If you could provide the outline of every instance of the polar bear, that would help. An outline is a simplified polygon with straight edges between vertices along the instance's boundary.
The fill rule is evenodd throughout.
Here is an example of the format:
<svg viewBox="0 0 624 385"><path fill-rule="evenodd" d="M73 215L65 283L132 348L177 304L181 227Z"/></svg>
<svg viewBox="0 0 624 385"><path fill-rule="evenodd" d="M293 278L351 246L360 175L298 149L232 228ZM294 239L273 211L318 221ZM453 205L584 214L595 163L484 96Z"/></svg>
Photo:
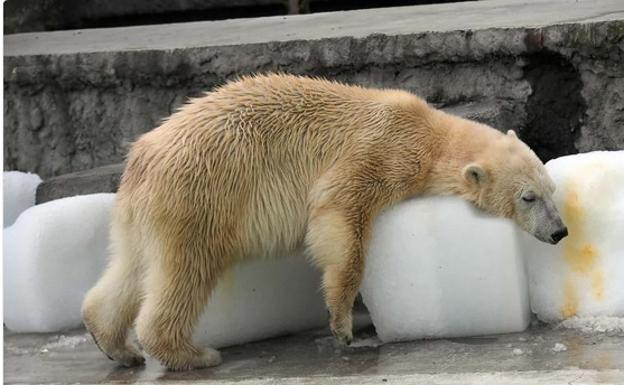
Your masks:
<svg viewBox="0 0 624 385"><path fill-rule="evenodd" d="M191 340L193 328L219 278L230 266L246 258L284 255L304 243L312 262L322 270L324 295L330 315L330 328L339 341L348 344L352 338L352 305L360 287L372 222L381 209L405 199L424 194L457 194L491 214L514 219L522 228L544 242L556 243L568 233L551 199L555 187L537 156L511 131L506 135L482 124L456 117L435 109L413 94L397 90L370 89L323 80L282 74L242 77L186 104L159 127L145 134L132 146L113 209L111 234L112 250L110 265L95 287L88 292L82 308L83 321L103 352L123 365L132 366L145 362L140 352L127 337L133 324L142 348L170 370L183 370L220 364L219 351L195 347Z"/></svg>

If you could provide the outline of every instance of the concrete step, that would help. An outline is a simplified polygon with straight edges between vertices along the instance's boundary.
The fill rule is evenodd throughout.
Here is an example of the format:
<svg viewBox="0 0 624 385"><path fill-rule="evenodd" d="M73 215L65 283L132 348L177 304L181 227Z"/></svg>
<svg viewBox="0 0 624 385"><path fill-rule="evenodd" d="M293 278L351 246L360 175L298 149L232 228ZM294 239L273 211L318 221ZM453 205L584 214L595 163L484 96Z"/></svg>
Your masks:
<svg viewBox="0 0 624 385"><path fill-rule="evenodd" d="M499 129L516 129L543 159L579 151L624 148L624 132L620 129L624 116L624 48L624 3L620 0L489 0L485 1L301 15L135 27L5 35L4 100L5 168L37 172L44 178L119 162L123 160L124 144L151 129L187 99L245 73L278 71L321 76L367 86L402 88L412 91L432 102L449 107L469 102L494 104L501 111Z"/></svg>
<svg viewBox="0 0 624 385"><path fill-rule="evenodd" d="M117 192L124 166L124 164L120 163L67 174L47 179L38 185L36 193L36 204L40 204L49 201L62 198L80 195L99 193Z"/></svg>

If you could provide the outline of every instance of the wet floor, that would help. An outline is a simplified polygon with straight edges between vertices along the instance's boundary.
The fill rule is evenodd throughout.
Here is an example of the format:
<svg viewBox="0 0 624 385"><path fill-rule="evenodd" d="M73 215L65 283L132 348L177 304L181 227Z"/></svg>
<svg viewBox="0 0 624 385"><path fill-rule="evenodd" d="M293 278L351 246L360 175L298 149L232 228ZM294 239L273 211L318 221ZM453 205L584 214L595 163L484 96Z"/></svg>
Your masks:
<svg viewBox="0 0 624 385"><path fill-rule="evenodd" d="M575 330L556 330L542 325L521 333L484 337L447 339L387 344L381 344L370 327L358 332L353 347L340 348L325 329L223 349L223 364L215 368L177 373L164 371L155 361L148 359L146 367L134 369L118 368L99 351L83 329L64 334L11 334L5 331L4 358L5 383L41 383L45 384L76 383L102 384L107 383L179 383L236 382L259 384L280 383L432 383L441 372L448 378L456 378L459 382L438 382L443 383L462 383L462 379L491 378L493 374L523 375L548 374L541 378L580 379L587 373L589 382L624 383L624 336L598 334L588 335ZM400 380L420 375L421 382Z"/></svg>

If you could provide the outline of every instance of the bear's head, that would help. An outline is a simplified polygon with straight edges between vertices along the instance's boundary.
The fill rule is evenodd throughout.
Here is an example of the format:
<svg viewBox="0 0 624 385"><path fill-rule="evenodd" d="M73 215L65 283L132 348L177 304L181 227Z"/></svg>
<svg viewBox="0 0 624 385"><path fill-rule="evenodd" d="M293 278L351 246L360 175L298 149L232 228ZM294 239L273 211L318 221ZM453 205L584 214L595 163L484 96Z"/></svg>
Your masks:
<svg viewBox="0 0 624 385"><path fill-rule="evenodd" d="M568 234L567 230L553 201L554 185L543 164L531 149L518 138L511 129L506 135L497 133L495 141L489 143L487 147L481 151L476 160L466 165L462 172L468 199L474 202L476 206L492 214L513 219L520 227L541 241L556 244Z"/></svg>

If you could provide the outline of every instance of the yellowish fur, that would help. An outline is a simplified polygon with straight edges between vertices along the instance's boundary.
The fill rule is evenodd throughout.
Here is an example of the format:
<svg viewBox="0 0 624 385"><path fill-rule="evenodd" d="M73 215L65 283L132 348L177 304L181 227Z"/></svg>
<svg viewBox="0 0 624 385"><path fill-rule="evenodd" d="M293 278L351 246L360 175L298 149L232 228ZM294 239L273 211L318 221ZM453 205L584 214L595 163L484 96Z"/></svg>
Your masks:
<svg viewBox="0 0 624 385"><path fill-rule="evenodd" d="M499 190L520 176L514 169L540 168L541 164L531 151L512 135L505 135L483 125L446 114L432 108L419 98L405 91L368 89L317 79L284 75L244 77L190 102L154 130L142 136L131 149L114 208L112 228L112 257L107 272L88 294L83 305L83 320L104 353L128 366L143 362L138 350L128 342L128 331L136 321L136 332L143 349L170 369L181 370L219 364L219 353L212 349L201 350L190 343L193 328L219 278L229 266L246 258L283 255L305 243L311 259L323 272L323 285L332 331L342 343L351 341L351 307L360 286L372 221L382 208L415 195L426 193L459 195L498 215L513 217L510 193ZM494 191L486 191L465 177L463 169L472 162L482 162ZM527 178L534 178L533 171L527 171Z"/></svg>

